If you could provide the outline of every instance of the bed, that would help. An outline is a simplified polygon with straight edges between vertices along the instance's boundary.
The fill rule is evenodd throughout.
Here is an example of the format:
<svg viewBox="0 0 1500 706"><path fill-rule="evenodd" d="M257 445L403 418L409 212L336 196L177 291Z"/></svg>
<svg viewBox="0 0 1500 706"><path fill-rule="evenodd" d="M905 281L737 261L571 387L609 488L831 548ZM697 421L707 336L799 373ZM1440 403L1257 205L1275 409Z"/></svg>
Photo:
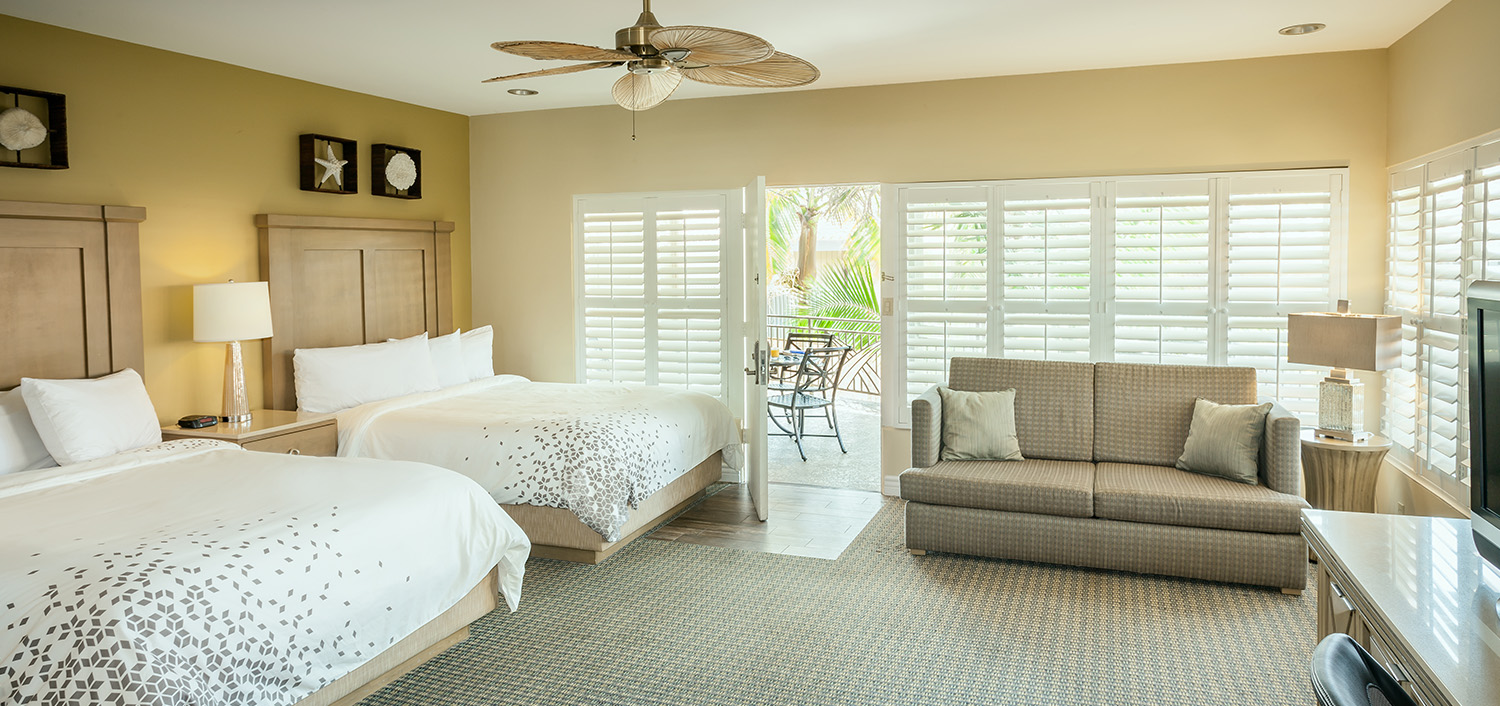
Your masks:
<svg viewBox="0 0 1500 706"><path fill-rule="evenodd" d="M471 476L481 483L531 538L534 556L589 563L601 562L659 522L701 498L706 488L740 463L738 429L732 413L722 402L698 393L541 383L503 375L433 392L340 412L340 454L430 462ZM293 356L295 350L375 343L422 334L437 336L452 333L449 239L454 225L446 222L270 215L259 215L262 275L270 282L275 334L264 342L266 408L297 409ZM597 512L578 501L606 491L627 503ZM612 456L589 455L602 433L613 450L632 447ZM654 440L655 455L635 453L642 440ZM568 486L577 491L571 500L548 490ZM533 443L522 453L508 451L528 439ZM527 460L532 470L512 468L519 457ZM650 418L622 424L640 413ZM502 451L500 437L515 442Z"/></svg>
<svg viewBox="0 0 1500 706"><path fill-rule="evenodd" d="M0 475L0 619L0 680L9 686L6 703L259 703L310 706L353 703L467 636L469 623L498 607L501 594L514 609L528 547L524 535L477 485L450 471L417 464L262 454L219 442L185 439L66 465ZM138 241L143 208L0 202L0 280L7 284L0 306L0 391L12 390L23 377L78 379L143 368Z"/></svg>

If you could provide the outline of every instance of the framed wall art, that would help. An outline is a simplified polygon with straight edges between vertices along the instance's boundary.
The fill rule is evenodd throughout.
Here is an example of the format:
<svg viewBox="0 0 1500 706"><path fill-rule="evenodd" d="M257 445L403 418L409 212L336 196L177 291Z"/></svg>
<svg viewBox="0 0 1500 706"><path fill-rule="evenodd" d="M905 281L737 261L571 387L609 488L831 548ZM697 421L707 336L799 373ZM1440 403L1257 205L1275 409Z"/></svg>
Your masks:
<svg viewBox="0 0 1500 706"><path fill-rule="evenodd" d="M421 159L420 150L383 143L372 144L371 151L372 173L372 190L375 195L406 199L421 199Z"/></svg>
<svg viewBox="0 0 1500 706"><path fill-rule="evenodd" d="M358 170L357 159L357 141L310 133L299 135L299 166L300 188L307 191L342 194L353 194L358 192L357 181Z"/></svg>
<svg viewBox="0 0 1500 706"><path fill-rule="evenodd" d="M6 86L0 86L0 166L42 169L65 169L69 167L68 156L65 96L61 94Z"/></svg>

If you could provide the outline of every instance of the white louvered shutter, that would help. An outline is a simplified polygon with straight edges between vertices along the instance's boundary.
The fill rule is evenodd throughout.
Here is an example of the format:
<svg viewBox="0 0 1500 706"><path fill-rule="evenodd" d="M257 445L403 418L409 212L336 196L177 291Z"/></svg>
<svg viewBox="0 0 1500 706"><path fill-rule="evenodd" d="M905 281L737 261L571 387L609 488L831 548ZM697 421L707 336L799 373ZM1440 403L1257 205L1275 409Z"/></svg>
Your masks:
<svg viewBox="0 0 1500 706"><path fill-rule="evenodd" d="M1400 367L1384 372L1384 391L1383 432L1398 447L1416 453L1416 426L1421 390L1418 373L1417 357L1422 294L1422 195L1424 168L1418 167L1391 174L1388 194L1388 232L1386 298L1385 313L1402 318L1402 350Z"/></svg>
<svg viewBox="0 0 1500 706"><path fill-rule="evenodd" d="M948 361L955 356L985 356L988 350L987 339L989 308L989 257L990 189L985 187L908 187L898 190L899 229L891 234L902 239L901 283L905 302L903 329L905 407L909 409L910 400L932 386L946 382Z"/></svg>
<svg viewBox="0 0 1500 706"><path fill-rule="evenodd" d="M673 386L729 399L734 397L727 371L730 345L738 345L739 326L731 315L730 301L737 301L734 250L740 247L738 214L726 192L578 197L575 201L578 254L579 381L586 383L628 383Z"/></svg>
<svg viewBox="0 0 1500 706"><path fill-rule="evenodd" d="M579 341L581 356L579 382L646 383L646 354L645 203L643 199L582 202L575 216L581 228L580 279L582 290L580 318L582 329Z"/></svg>
<svg viewBox="0 0 1500 706"><path fill-rule="evenodd" d="M996 264L1001 288L992 293L1000 318L1000 340L994 354L1006 357L1088 362L1091 358L1092 185L1087 182L1000 186L1003 232L998 240L1001 258Z"/></svg>
<svg viewBox="0 0 1500 706"><path fill-rule="evenodd" d="M1462 400L1464 300L1465 181L1473 158L1471 151L1428 163L1422 203L1424 239L1422 258L1422 278L1426 285L1421 304L1422 318L1418 332L1417 349L1418 370L1424 386L1425 409L1420 409L1416 419L1417 455L1429 470L1444 475L1462 478L1458 454L1460 443L1460 419L1466 425L1466 400Z"/></svg>
<svg viewBox="0 0 1500 706"><path fill-rule="evenodd" d="M1227 273L1225 307L1227 319L1226 363L1256 367L1261 397L1272 397L1308 423L1316 422L1319 383L1328 370L1286 362L1285 332L1287 314L1331 310L1339 296L1344 266L1335 234L1342 232L1343 195L1342 176L1318 173L1231 177L1223 180L1220 188L1227 234Z"/></svg>
<svg viewBox="0 0 1500 706"><path fill-rule="evenodd" d="M1216 254L1212 239L1210 179L1200 178L1156 181L1123 181L1117 185L1112 214L1113 316L1113 359L1118 362L1190 364L1205 365L1213 362L1212 272Z"/></svg>

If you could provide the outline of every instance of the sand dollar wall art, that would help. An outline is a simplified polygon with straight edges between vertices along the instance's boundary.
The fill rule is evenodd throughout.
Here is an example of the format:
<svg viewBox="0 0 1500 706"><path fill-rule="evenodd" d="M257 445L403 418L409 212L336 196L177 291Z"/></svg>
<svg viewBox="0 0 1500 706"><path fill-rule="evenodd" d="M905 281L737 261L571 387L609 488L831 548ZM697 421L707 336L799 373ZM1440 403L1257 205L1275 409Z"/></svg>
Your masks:
<svg viewBox="0 0 1500 706"><path fill-rule="evenodd" d="M372 192L376 195L394 198L411 199L421 199L421 155L418 149L382 143L376 143L371 146L372 180Z"/></svg>
<svg viewBox="0 0 1500 706"><path fill-rule="evenodd" d="M68 169L65 96L61 94L6 86L0 86L0 166L41 169Z"/></svg>

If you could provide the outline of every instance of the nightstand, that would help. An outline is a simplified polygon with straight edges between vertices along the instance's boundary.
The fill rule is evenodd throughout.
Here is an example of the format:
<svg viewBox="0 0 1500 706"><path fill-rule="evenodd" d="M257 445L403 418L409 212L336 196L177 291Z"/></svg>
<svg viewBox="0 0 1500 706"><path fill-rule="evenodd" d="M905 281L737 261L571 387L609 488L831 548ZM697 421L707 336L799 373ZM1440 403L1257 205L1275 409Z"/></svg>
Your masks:
<svg viewBox="0 0 1500 706"><path fill-rule="evenodd" d="M1384 437L1372 435L1364 441L1354 442L1318 436L1310 429L1304 429L1301 435L1301 455L1306 485L1306 500L1316 509L1374 513L1374 493L1382 461L1391 447L1391 442Z"/></svg>
<svg viewBox="0 0 1500 706"><path fill-rule="evenodd" d="M335 416L326 414L311 414L278 410L253 410L251 422L237 424L221 422L215 426L198 429L184 429L174 425L163 428L163 440L199 438L221 440L237 444L249 450L317 456L336 456L338 436Z"/></svg>

